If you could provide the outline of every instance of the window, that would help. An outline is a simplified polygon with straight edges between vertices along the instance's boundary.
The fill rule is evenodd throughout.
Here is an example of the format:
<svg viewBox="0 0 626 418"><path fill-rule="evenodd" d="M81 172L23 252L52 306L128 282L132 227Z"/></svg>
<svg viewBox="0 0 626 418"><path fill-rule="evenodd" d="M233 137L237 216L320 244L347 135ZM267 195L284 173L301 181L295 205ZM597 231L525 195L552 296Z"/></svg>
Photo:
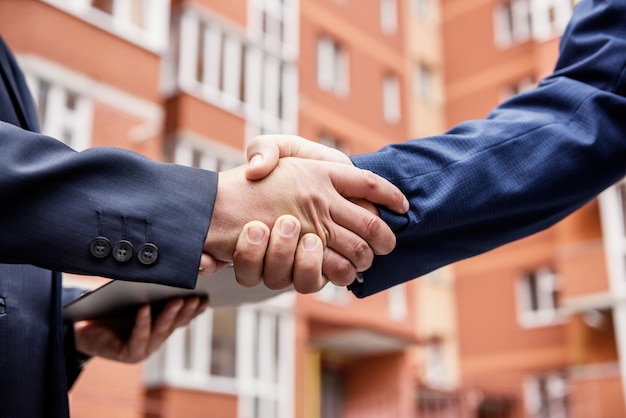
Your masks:
<svg viewBox="0 0 626 418"><path fill-rule="evenodd" d="M395 321L401 321L407 318L407 302L406 287L404 284L400 284L390 288L386 291L388 298L388 314L389 318Z"/></svg>
<svg viewBox="0 0 626 418"><path fill-rule="evenodd" d="M28 74L29 87L37 105L40 124L42 133L51 136L60 140L77 151L82 151L90 146L93 114L93 106L90 99L72 90L41 77Z"/></svg>
<svg viewBox="0 0 626 418"><path fill-rule="evenodd" d="M398 29L398 19L397 0L380 0L380 21L381 29L383 33L388 35L392 35L396 33Z"/></svg>
<svg viewBox="0 0 626 418"><path fill-rule="evenodd" d="M519 81L510 85L506 86L503 90L501 97L501 101L504 101L518 94L534 89L537 85L537 81L532 77L526 77Z"/></svg>
<svg viewBox="0 0 626 418"><path fill-rule="evenodd" d="M213 171L223 171L239 165L243 163L243 159L240 152L234 149L230 149L222 144L203 138L180 138L174 142L174 148L171 160L175 163Z"/></svg>
<svg viewBox="0 0 626 418"><path fill-rule="evenodd" d="M496 43L499 47L506 48L515 43L520 43L530 39L531 29L531 18L528 0L512 0L504 2L497 6L494 16L495 38Z"/></svg>
<svg viewBox="0 0 626 418"><path fill-rule="evenodd" d="M622 179L621 181L605 190L599 197L604 240L606 250L611 292L617 297L626 293L626 179ZM616 315L615 321L623 321L622 315ZM616 325L616 330L621 328Z"/></svg>
<svg viewBox="0 0 626 418"><path fill-rule="evenodd" d="M244 117L250 126L248 135L253 136L264 132L271 133L281 132L292 133L296 132L297 114L297 69L293 60L287 59L282 55L270 52L241 33L226 27L218 20L189 8L182 13L180 24L180 38L177 44L179 51L178 85L185 91L224 109Z"/></svg>
<svg viewBox="0 0 626 418"><path fill-rule="evenodd" d="M297 0L249 0L249 19L250 23L249 27L251 35L258 39L262 39L266 47L273 50L281 51L287 54L295 55L298 48L298 41L299 31L298 24L299 20L297 8L298 4Z"/></svg>
<svg viewBox="0 0 626 418"><path fill-rule="evenodd" d="M422 63L418 63L414 68L413 77L413 94L416 99L426 102L432 102L434 99L433 87L434 81L433 73L430 67Z"/></svg>
<svg viewBox="0 0 626 418"><path fill-rule="evenodd" d="M412 12L421 17L427 17L430 13L430 9L431 7L428 2L432 0L411 0L410 2L411 10Z"/></svg>
<svg viewBox="0 0 626 418"><path fill-rule="evenodd" d="M530 327L550 325L561 322L563 315L558 305L559 299L560 283L555 273L550 268L543 268L536 271L530 272L522 276L518 282L517 291L518 313L518 320L523 327Z"/></svg>
<svg viewBox="0 0 626 418"><path fill-rule="evenodd" d="M530 418L568 418L567 397L567 382L565 376L561 373L551 373L551 374L540 376L532 376L526 380L524 390L524 397L527 413Z"/></svg>
<svg viewBox="0 0 626 418"><path fill-rule="evenodd" d="M399 82L397 76L388 73L383 80L383 113L385 121L390 124L396 124L400 121L401 117L400 90Z"/></svg>
<svg viewBox="0 0 626 418"><path fill-rule="evenodd" d="M291 310L286 308L282 295L260 304L209 309L195 319L185 328L177 329L156 354L149 359L147 373L151 384L166 384L198 390L203 390L238 395L238 417L243 418L289 418L293 415L294 328Z"/></svg>
<svg viewBox="0 0 626 418"><path fill-rule="evenodd" d="M443 349L443 341L439 338L434 338L426 343L425 349L425 356L424 379L428 386L435 388L443 388L446 384L446 374L445 359Z"/></svg>
<svg viewBox="0 0 626 418"><path fill-rule="evenodd" d="M515 44L527 41L532 38L539 41L545 41L556 36L560 36L571 16L576 0L549 0L541 1L519 0L509 0L497 5L494 15L495 44L502 48L507 48Z"/></svg>
<svg viewBox="0 0 626 418"><path fill-rule="evenodd" d="M348 148L344 141L340 140L333 136L328 134L323 134L318 137L319 143L328 147L336 149L346 154L350 154Z"/></svg>
<svg viewBox="0 0 626 418"><path fill-rule="evenodd" d="M72 14L76 15L92 24L112 32L125 39L152 50L164 50L169 34L169 23L170 1L166 0L43 0Z"/></svg>
<svg viewBox="0 0 626 418"><path fill-rule="evenodd" d="M323 302L335 304L340 305L345 305L349 302L350 298L350 293L345 286L337 286L332 283L327 283L322 289L315 294L315 297L319 300Z"/></svg>
<svg viewBox="0 0 626 418"><path fill-rule="evenodd" d="M626 257L626 181L622 181L617 185L615 187L617 194L618 200L620 207L617 209L621 211L622 225L621 231L622 233L623 246L622 251Z"/></svg>
<svg viewBox="0 0 626 418"><path fill-rule="evenodd" d="M532 2L532 16L533 24L532 30L534 39L541 41L547 40L556 36L560 36L565 28L568 22L573 10L572 0L544 0L540 2Z"/></svg>
<svg viewBox="0 0 626 418"><path fill-rule="evenodd" d="M317 48L317 81L320 88L326 91L332 92L339 96L345 96L349 91L348 70L348 57L346 52L340 45L330 38L325 35L318 39Z"/></svg>
<svg viewBox="0 0 626 418"><path fill-rule="evenodd" d="M321 371L321 410L320 416L326 418L339 418L343 417L344 397L344 388L345 384L343 375L339 369L335 368L323 367Z"/></svg>

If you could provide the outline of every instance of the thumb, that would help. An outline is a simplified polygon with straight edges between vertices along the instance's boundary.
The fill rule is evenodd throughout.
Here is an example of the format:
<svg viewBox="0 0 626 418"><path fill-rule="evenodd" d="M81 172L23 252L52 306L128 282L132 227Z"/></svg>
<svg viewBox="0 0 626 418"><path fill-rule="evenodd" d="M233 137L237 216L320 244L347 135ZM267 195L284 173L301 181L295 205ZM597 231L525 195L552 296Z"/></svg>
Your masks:
<svg viewBox="0 0 626 418"><path fill-rule="evenodd" d="M338 150L298 136L292 135L262 135L254 138L247 147L247 154L248 164L246 168L246 176L248 180L259 180L267 176L277 165L280 158L287 157L294 157L326 161L352 165L352 163L348 156Z"/></svg>
<svg viewBox="0 0 626 418"><path fill-rule="evenodd" d="M247 180L259 180L265 178L277 165L281 155L280 145L278 141L273 140L273 135L255 137L248 146L246 151L248 162L245 173Z"/></svg>

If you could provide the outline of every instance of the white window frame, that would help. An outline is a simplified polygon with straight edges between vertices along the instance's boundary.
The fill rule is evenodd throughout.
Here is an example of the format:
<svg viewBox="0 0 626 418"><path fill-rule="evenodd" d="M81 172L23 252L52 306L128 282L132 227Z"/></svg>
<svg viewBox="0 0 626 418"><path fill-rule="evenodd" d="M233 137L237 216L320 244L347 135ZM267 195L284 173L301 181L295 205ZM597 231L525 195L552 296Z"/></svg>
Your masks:
<svg viewBox="0 0 626 418"><path fill-rule="evenodd" d="M246 137L250 138L263 133L293 133L297 132L298 104L298 70L294 60L283 55L269 51L257 40L251 39L242 31L230 25L221 18L206 10L200 10L193 7L185 7L180 16L180 29L175 47L179 49L177 84L181 90L243 118L246 122ZM197 74L200 65L202 72ZM200 46L204 51L200 55Z"/></svg>
<svg viewBox="0 0 626 418"><path fill-rule="evenodd" d="M318 38L317 43L317 82L319 87L325 91L331 92L340 97L345 97L349 92L349 60L347 52L343 47L329 36L324 35Z"/></svg>
<svg viewBox="0 0 626 418"><path fill-rule="evenodd" d="M281 53L287 59L294 59L298 56L299 44L299 0L248 0L248 20L250 23L248 26L250 36L255 39L261 39L267 49ZM264 25L264 16L269 17Z"/></svg>
<svg viewBox="0 0 626 418"><path fill-rule="evenodd" d="M91 139L93 119L93 101L84 95L54 81L38 75L27 73L27 81L32 95L38 107L45 109L45 114L40 114L40 127L43 134L56 138L77 151L83 151L91 146ZM46 103L40 103L41 98L40 89L43 82L49 86L45 99ZM66 105L71 94L75 97L74 108L70 109ZM65 137L66 132L70 132L70 138Z"/></svg>
<svg viewBox="0 0 626 418"><path fill-rule="evenodd" d="M530 0L530 5L532 20L532 34L534 39L538 41L546 41L561 35L565 28L571 16L573 9L572 0ZM551 15L555 18L551 21Z"/></svg>
<svg viewBox="0 0 626 418"><path fill-rule="evenodd" d="M338 286L331 283L327 283L321 290L315 293L316 299L322 302L345 306L345 305L349 304L351 295L345 286Z"/></svg>
<svg viewBox="0 0 626 418"><path fill-rule="evenodd" d="M113 0L112 14L108 14L94 7L89 0L41 0L80 18L95 26L110 32L134 44L155 52L161 52L166 50L169 34L170 0ZM137 26L132 20L132 8L138 1L141 8L143 27Z"/></svg>
<svg viewBox="0 0 626 418"><path fill-rule="evenodd" d="M494 30L495 42L497 46L504 49L531 39L531 12L529 0L508 0L498 4L494 10Z"/></svg>
<svg viewBox="0 0 626 418"><path fill-rule="evenodd" d="M616 298L623 298L626 293L626 178L625 178L605 190L599 197L604 240L609 276L609 280L611 291Z"/></svg>
<svg viewBox="0 0 626 418"><path fill-rule="evenodd" d="M425 358L424 373L424 380L431 388L445 388L447 383L446 362L444 348L444 341L440 338L436 338L426 342L424 349Z"/></svg>
<svg viewBox="0 0 626 418"><path fill-rule="evenodd" d="M380 26L383 33L390 36L396 34L398 30L398 5L397 0L380 0Z"/></svg>
<svg viewBox="0 0 626 418"><path fill-rule="evenodd" d="M165 384L188 389L230 394L238 397L238 418L263 418L269 416L280 418L291 418L293 414L295 359L295 325L293 317L293 295L283 294L264 302L257 304L243 305L236 309L237 321L235 364L236 376L232 378L210 374L211 320L213 309L209 309L197 317L186 327L177 329L153 356L148 359L145 377L149 385ZM186 362L191 366L186 368Z"/></svg>
<svg viewBox="0 0 626 418"><path fill-rule="evenodd" d="M433 71L429 66L423 63L418 63L414 66L413 75L413 92L414 98L424 102L433 102L435 99L435 88L434 83L435 83Z"/></svg>
<svg viewBox="0 0 626 418"><path fill-rule="evenodd" d="M172 158L172 162L179 164L217 172L226 170L240 165L245 162L239 150L228 146L218 141L207 138L193 136L192 134L187 133L173 140L175 143L175 147Z"/></svg>
<svg viewBox="0 0 626 418"><path fill-rule="evenodd" d="M91 146L91 141L95 108L95 103L101 103L139 119L138 124L128 130L128 139L133 142L140 142L159 134L161 129L164 116L161 105L130 94L125 91L91 78L83 74L37 56L29 55L18 55L17 58L25 74L33 95L37 101L38 92L37 79L43 79L53 85L57 85L71 91L85 100L77 106L78 114L74 114L72 119L79 125L76 140L71 146L79 151ZM64 112L54 106L53 112ZM44 129L47 123L44 119L41 124ZM57 122L51 126L59 126Z"/></svg>
<svg viewBox="0 0 626 418"><path fill-rule="evenodd" d="M524 384L524 402L528 418L568 418L567 403L567 378L561 373L555 372L544 375L530 376L525 379ZM542 385L546 392L547 398L542 398Z"/></svg>
<svg viewBox="0 0 626 418"><path fill-rule="evenodd" d="M504 49L531 39L541 42L547 41L562 34L573 12L573 8L577 2L576 0L507 0L498 4L494 11L494 30L495 42L497 46Z"/></svg>
<svg viewBox="0 0 626 418"><path fill-rule="evenodd" d="M505 101L518 94L529 91L534 90L537 86L537 82L534 78L530 77L524 77L524 78L504 88L501 94L501 101Z"/></svg>
<svg viewBox="0 0 626 418"><path fill-rule="evenodd" d="M387 74L383 80L382 92L383 104L383 116L386 122L391 125L394 125L400 122L402 116L401 113L401 95L399 78L394 74Z"/></svg>
<svg viewBox="0 0 626 418"><path fill-rule="evenodd" d="M387 298L387 314L390 319L397 322L406 320L408 316L408 305L406 288L406 284L399 284L386 290Z"/></svg>
<svg viewBox="0 0 626 418"><path fill-rule="evenodd" d="M626 293L626 177L604 191L599 197L606 261L609 279L609 289L616 302L612 312L617 346L623 393L626 399L626 305L623 298Z"/></svg>
<svg viewBox="0 0 626 418"><path fill-rule="evenodd" d="M430 3L431 0L410 0L411 12L418 16L422 18L428 17L431 13L431 8L433 7Z"/></svg>
<svg viewBox="0 0 626 418"><path fill-rule="evenodd" d="M345 142L329 134L324 133L318 137L318 142L323 145L332 148L336 149L346 154L350 154L348 147Z"/></svg>
<svg viewBox="0 0 626 418"><path fill-rule="evenodd" d="M565 315L563 309L555 305L553 298L553 292L557 291L560 287L560 281L558 276L549 268L542 268L535 271L525 274L517 280L516 287L516 294L518 313L518 323L524 328L529 328L555 325L564 323ZM534 277L536 294L535 297L538 305L535 310L532 305L531 287L529 285L531 277Z"/></svg>

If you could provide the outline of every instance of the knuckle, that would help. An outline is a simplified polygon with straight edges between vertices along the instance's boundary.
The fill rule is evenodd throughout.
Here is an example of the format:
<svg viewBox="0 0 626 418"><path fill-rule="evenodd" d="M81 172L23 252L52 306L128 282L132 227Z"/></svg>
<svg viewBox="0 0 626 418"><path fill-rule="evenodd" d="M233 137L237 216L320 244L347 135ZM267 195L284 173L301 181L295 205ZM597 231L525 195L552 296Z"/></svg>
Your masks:
<svg viewBox="0 0 626 418"><path fill-rule="evenodd" d="M308 294L317 292L323 288L326 281L322 278L322 280L318 279L319 280L306 280L294 282L294 289L299 293L304 294Z"/></svg>
<svg viewBox="0 0 626 418"><path fill-rule="evenodd" d="M380 235L384 222L380 218L370 214L367 217L364 222L364 227L363 238L369 242L373 240Z"/></svg>
<svg viewBox="0 0 626 418"><path fill-rule="evenodd" d="M235 274L237 283L242 286L245 287L253 287L257 285L262 281L260 277L255 277L252 275L243 274L235 269Z"/></svg>
<svg viewBox="0 0 626 418"><path fill-rule="evenodd" d="M291 284L291 280L287 279L274 277L272 278L267 278L263 277L263 282L266 287L271 290L280 290L284 289L290 285Z"/></svg>
<svg viewBox="0 0 626 418"><path fill-rule="evenodd" d="M365 241L359 240L355 245L353 250L354 254L354 258L353 262L358 270L363 270L367 269L371 266L374 257L374 253L372 249Z"/></svg>
<svg viewBox="0 0 626 418"><path fill-rule="evenodd" d="M323 270L324 275L332 282L336 284L348 284L352 282L356 274L356 269L349 260L343 258L335 260L332 264L325 264Z"/></svg>
<svg viewBox="0 0 626 418"><path fill-rule="evenodd" d="M379 176L372 172L368 170L362 170L363 176L363 182L364 184L367 188L372 190L377 188L380 178Z"/></svg>

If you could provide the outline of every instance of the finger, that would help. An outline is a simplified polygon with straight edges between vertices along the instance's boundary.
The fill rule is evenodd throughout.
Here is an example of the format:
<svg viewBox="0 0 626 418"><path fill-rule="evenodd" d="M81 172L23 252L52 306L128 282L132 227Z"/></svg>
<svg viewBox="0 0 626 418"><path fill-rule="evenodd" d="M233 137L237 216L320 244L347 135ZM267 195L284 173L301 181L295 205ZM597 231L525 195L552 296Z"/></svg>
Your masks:
<svg viewBox="0 0 626 418"><path fill-rule="evenodd" d="M75 342L76 350L85 354L93 356L99 356L111 359L117 359L122 349L123 343L115 332L108 327L100 325L99 321L81 321L75 323Z"/></svg>
<svg viewBox="0 0 626 418"><path fill-rule="evenodd" d="M364 271L370 268L373 262L375 252L374 247L378 250L385 249L389 246L392 250L395 242L395 236L391 230L383 221L376 217L372 218L376 225L380 224L387 231L377 232L379 231L372 232L372 236L361 237L359 233L366 235L367 231L366 226L360 231L361 224L354 224L353 228L358 230L355 232L344 227L340 224L351 224L353 220L343 216L338 219L333 219L337 224L328 229L328 238L327 247L335 251L350 264L351 270L360 271ZM367 241L372 241L373 248ZM370 216L361 213L360 216Z"/></svg>
<svg viewBox="0 0 626 418"><path fill-rule="evenodd" d="M326 278L322 274L322 262L324 255L324 250L322 241L317 235L310 233L304 235L300 240L295 255L293 271L293 281L294 289L300 293L312 293L321 290L327 282Z"/></svg>
<svg viewBox="0 0 626 418"><path fill-rule="evenodd" d="M376 216L380 216L380 213L378 209L375 205L368 201L364 199L350 199L350 201L362 207L370 212Z"/></svg>
<svg viewBox="0 0 626 418"><path fill-rule="evenodd" d="M200 264L198 274L200 276L208 276L213 274L229 265L229 262L219 261L215 259L210 255L204 252L201 256Z"/></svg>
<svg viewBox="0 0 626 418"><path fill-rule="evenodd" d="M268 226L261 222L257 221L252 221L245 225L240 234L238 239L233 257L233 266L237 282L244 287L252 287L257 285L262 282L264 260L268 245L270 235Z"/></svg>
<svg viewBox="0 0 626 418"><path fill-rule="evenodd" d="M292 275L294 259L301 229L301 224L294 216L288 215L283 215L277 219L271 232L269 245L265 258L263 274L263 281L266 287L277 290L283 289L292 283Z"/></svg>
<svg viewBox="0 0 626 418"><path fill-rule="evenodd" d="M180 298L176 298L169 301L160 313L153 321L150 337L145 346L144 353L144 357L146 357L162 343L173 331L176 327L176 323L178 316L182 311L185 305L191 301L191 303L197 304L198 302L197 298L192 298L187 301Z"/></svg>
<svg viewBox="0 0 626 418"><path fill-rule="evenodd" d="M329 281L338 286L346 286L354 282L357 271L352 263L346 258L339 253L330 248L325 248L322 266L322 273Z"/></svg>
<svg viewBox="0 0 626 418"><path fill-rule="evenodd" d="M184 300L183 306L175 318L174 322L172 327L167 335L167 338L176 328L187 325L190 322L199 314L205 309L208 304L208 298L195 297L191 297ZM202 308L202 305L205 305L205 308Z"/></svg>
<svg viewBox="0 0 626 418"><path fill-rule="evenodd" d="M328 161L351 165L351 161L345 154L340 151L306 139L293 135L265 135L258 136L251 141L246 150L247 153L248 163L246 170L246 177L250 180L258 180L264 178L275 168L278 163L279 158L286 157L295 157Z"/></svg>
<svg viewBox="0 0 626 418"><path fill-rule="evenodd" d="M131 363L134 363L145 358L151 335L151 309L150 305L143 305L137 312L135 319L135 323L127 342L127 357L120 360Z"/></svg>
<svg viewBox="0 0 626 418"><path fill-rule="evenodd" d="M328 164L329 175L334 186L339 193L345 197L350 198L361 198L384 206L397 213L404 213L408 211L409 203L407 199L397 187L387 180L377 175L370 171L355 168L340 164Z"/></svg>
<svg viewBox="0 0 626 418"><path fill-rule="evenodd" d="M335 224L332 228L328 228L328 247L348 257L360 271L367 269L373 260L373 254L387 254L395 248L396 238L392 230L380 217L373 214L368 210L345 199L338 199L338 201L330 207L330 215Z"/></svg>

